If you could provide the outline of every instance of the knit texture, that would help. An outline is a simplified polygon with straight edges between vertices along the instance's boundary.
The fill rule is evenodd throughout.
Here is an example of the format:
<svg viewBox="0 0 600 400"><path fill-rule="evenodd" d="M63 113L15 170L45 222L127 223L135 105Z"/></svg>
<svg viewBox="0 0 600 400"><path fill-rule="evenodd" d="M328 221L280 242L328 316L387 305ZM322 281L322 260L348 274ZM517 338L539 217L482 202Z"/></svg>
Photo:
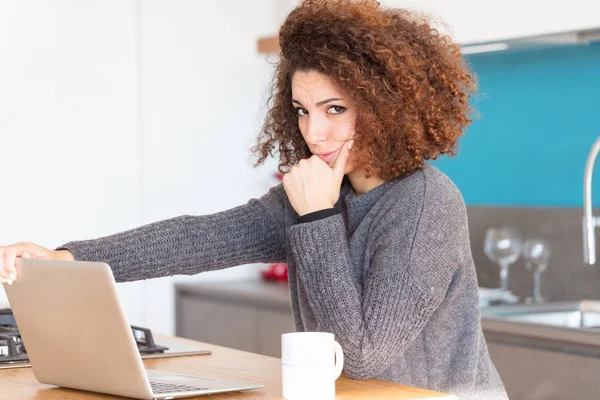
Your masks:
<svg viewBox="0 0 600 400"><path fill-rule="evenodd" d="M358 197L345 179L336 208L339 213L309 222L297 223L298 216L291 206L281 185L274 187L265 195L233 209L206 216L182 216L157 222L110 236L89 240L70 242L57 248L71 250L76 260L103 261L110 265L118 282L181 274L189 275L254 262L287 262L293 315L297 331L332 331L345 352L345 375L357 379L376 378L457 395L462 400L506 400L507 396L500 378L489 356L481 326L476 274L470 248L466 211L462 196L450 179L433 167L427 166L410 175L389 181Z"/></svg>

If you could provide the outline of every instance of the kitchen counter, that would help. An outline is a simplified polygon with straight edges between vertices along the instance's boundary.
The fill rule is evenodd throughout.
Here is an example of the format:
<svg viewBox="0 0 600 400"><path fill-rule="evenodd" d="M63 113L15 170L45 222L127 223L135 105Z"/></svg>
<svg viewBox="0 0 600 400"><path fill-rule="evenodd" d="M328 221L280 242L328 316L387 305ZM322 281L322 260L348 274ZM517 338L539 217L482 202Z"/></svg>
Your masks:
<svg viewBox="0 0 600 400"><path fill-rule="evenodd" d="M600 329L567 329L544 325L532 325L492 318L486 315L486 308L482 308L482 327L487 336L496 339L500 337L512 343L517 343L534 347L540 346L570 353L600 356ZM254 280L246 281L193 283L176 284L177 293L183 295L200 296L212 299L219 302L235 304L241 304L291 313L291 307L288 282Z"/></svg>
<svg viewBox="0 0 600 400"><path fill-rule="evenodd" d="M288 282L284 281L245 280L241 281L221 282L181 283L176 285L177 291L182 294L193 295L199 295L212 298L217 301L228 303L244 303L253 306L287 312L291 312L291 302Z"/></svg>
<svg viewBox="0 0 600 400"><path fill-rule="evenodd" d="M488 341L558 352L566 354L581 355L593 357L600 357L600 329L571 328L521 322L508 320L487 315L487 309L482 309L482 328Z"/></svg>
<svg viewBox="0 0 600 400"><path fill-rule="evenodd" d="M482 326L490 355L503 381L511 399L522 400L538 396L541 387L546 388L544 399L551 400L597 398L600 391L600 383L595 374L600 368L600 329L565 329L556 327L527 324L490 318L482 308ZM280 357L280 334L295 331L291 312L288 282L274 282L259 280L248 281L187 283L176 285L177 335L274 357ZM215 321L209 325L205 321Z"/></svg>
<svg viewBox="0 0 600 400"><path fill-rule="evenodd" d="M152 369L160 369L220 378L257 382L264 384L265 388L257 390L210 395L210 399L281 399L281 363L279 359L185 339L168 337L157 335L157 339L181 342L213 351L211 355L191 356L144 360L145 367ZM107 399L106 395L60 388L42 384L36 381L31 367L0 371L2 384L0 388L0 399L27 399L54 400L71 398L84 399ZM343 375L336 381L336 399L393 399L407 400L430 399L456 399L456 397L449 395L378 380L351 380ZM199 399L206 398L202 395Z"/></svg>

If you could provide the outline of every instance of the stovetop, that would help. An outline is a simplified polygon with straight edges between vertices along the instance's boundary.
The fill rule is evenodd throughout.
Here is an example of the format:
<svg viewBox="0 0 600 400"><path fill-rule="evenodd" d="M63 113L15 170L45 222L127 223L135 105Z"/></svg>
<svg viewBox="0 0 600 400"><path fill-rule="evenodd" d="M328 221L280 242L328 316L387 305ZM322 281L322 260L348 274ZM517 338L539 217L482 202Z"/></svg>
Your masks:
<svg viewBox="0 0 600 400"><path fill-rule="evenodd" d="M0 369L23 367L30 367L29 360L27 355L25 346L22 340L14 317L10 309L0 310ZM176 342L170 342L167 340L161 340L161 344L156 343L150 329L131 325L131 329L142 358L158 358L191 355L201 355L212 354L208 350L190 346Z"/></svg>

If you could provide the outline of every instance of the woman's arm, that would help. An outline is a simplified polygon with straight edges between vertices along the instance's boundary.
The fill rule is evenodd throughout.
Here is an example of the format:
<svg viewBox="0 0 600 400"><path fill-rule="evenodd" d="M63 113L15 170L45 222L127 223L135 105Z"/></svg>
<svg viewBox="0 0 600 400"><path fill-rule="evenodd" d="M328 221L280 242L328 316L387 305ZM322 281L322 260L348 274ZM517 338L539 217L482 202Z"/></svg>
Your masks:
<svg viewBox="0 0 600 400"><path fill-rule="evenodd" d="M468 247L468 233L464 217L464 208L459 203L436 206L429 213L389 223L390 229L378 239L362 288L356 286L350 274L350 257L344 222L340 214L312 222L295 225L290 228L290 245L310 306L321 329L335 334L345 353L345 371L350 377L358 379L369 379L377 376L387 369L422 330L445 296L455 271L465 263L465 242ZM412 226L400 226L408 223L413 220ZM406 236L407 231L413 233L410 237Z"/></svg>
<svg viewBox="0 0 600 400"><path fill-rule="evenodd" d="M188 275L244 264L258 262L285 262L284 239L284 206L285 194L281 185L272 188L266 195L258 199L251 199L247 204L225 211L210 215L197 216L185 215L152 223L127 231L96 239L70 242L58 247L56 250L69 250L76 260L107 262L111 267L116 280L121 282L181 274Z"/></svg>

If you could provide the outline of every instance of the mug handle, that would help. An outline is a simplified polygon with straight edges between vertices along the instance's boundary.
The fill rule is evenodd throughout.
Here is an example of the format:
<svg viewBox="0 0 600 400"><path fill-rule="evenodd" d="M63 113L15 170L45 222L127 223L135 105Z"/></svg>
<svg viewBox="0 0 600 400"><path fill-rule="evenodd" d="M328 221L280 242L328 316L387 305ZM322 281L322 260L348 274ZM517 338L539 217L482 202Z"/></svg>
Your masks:
<svg viewBox="0 0 600 400"><path fill-rule="evenodd" d="M334 380L337 380L340 376L343 370L344 358L343 350L340 344L336 341L334 341L334 342L335 360L336 358L334 373Z"/></svg>

